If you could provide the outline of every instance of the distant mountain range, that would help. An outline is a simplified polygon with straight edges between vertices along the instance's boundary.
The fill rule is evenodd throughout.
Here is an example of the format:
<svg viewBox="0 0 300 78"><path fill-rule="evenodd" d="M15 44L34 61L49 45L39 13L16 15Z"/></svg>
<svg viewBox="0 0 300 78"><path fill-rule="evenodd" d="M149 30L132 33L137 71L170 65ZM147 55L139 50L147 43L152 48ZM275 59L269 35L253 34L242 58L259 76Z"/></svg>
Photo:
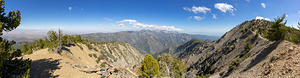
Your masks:
<svg viewBox="0 0 300 78"><path fill-rule="evenodd" d="M187 71L195 72L197 75L201 75L208 76L214 78L235 78L237 77L246 78L281 77L287 77L292 76L299 77L298 73L298 69L300 69L296 66L300 64L294 62L299 62L298 58L300 55L299 45L290 42L285 40L274 41L270 41L262 36L265 31L271 24L272 26L272 22L264 20L252 20L250 21L246 21L238 25L234 28L223 35L220 39L208 42L196 39L193 39L175 49L174 54L176 57L181 58L184 62L188 70Z"/></svg>
<svg viewBox="0 0 300 78"><path fill-rule="evenodd" d="M141 30L139 31L124 31L112 33L100 33L82 34L82 37L88 38L88 39L96 41L104 41L102 42L110 41L114 41L127 42L134 46L135 47L140 51L143 53L149 53L153 55L158 54L162 52L167 52L174 51L175 47L187 42L194 38L202 40L211 40L209 41L215 40L219 37L215 36L212 36L196 34L190 34L175 32L168 31L148 30ZM34 40L40 39L46 36L47 35L47 31L29 30L18 30L7 33L4 33L3 38L10 40L13 40L17 42L15 46L19 47L25 42L31 42Z"/></svg>
<svg viewBox="0 0 300 78"><path fill-rule="evenodd" d="M202 35L192 35L184 33L173 32L167 31L160 31L146 30L143 30L139 31L125 31L113 33L99 33L85 34L81 36L95 41L114 41L127 42L131 44L137 48L137 49L143 53L149 53L153 55L161 53L161 52L170 51L176 47L194 38L197 38L203 40L214 40L218 37Z"/></svg>

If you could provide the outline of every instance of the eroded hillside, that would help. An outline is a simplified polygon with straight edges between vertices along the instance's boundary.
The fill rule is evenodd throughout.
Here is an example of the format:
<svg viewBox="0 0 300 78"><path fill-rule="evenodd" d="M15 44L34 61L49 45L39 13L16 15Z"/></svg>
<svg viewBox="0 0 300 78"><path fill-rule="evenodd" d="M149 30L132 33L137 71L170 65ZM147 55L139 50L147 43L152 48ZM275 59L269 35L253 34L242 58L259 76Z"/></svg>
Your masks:
<svg viewBox="0 0 300 78"><path fill-rule="evenodd" d="M206 42L195 40L193 40L177 48L175 54L180 58L184 60L189 71L196 73L198 75L204 75L208 77L227 77L231 78L240 77L299 77L299 70L297 69L299 61L295 60L298 55L299 51L299 46L293 43L283 40L275 41L271 41L263 37L265 32L269 27L272 23L272 22L264 20L250 20L252 21L247 21L237 26L228 32L219 39L215 41L211 42Z"/></svg>
<svg viewBox="0 0 300 78"><path fill-rule="evenodd" d="M137 50L128 43L112 42L101 42L103 43L91 44L93 46L88 46L81 43L77 43L76 45L66 46L66 50L63 50L60 54L55 52L49 51L48 48L37 50L32 53L33 54L23 56L23 58L27 58L32 59L31 77L36 78L54 77L67 78L83 78L87 77L92 78L107 77L111 78L120 77L125 77L129 78L136 77L136 68L140 63L143 59L143 55Z"/></svg>

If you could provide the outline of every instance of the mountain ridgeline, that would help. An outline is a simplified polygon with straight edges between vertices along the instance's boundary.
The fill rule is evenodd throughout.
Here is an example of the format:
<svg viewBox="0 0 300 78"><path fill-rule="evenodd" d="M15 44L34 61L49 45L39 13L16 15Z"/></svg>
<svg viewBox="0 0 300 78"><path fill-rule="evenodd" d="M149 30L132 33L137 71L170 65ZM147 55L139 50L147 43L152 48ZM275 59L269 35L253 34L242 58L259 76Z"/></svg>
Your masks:
<svg viewBox="0 0 300 78"><path fill-rule="evenodd" d="M173 50L178 46L185 43L190 40L192 39L209 40L214 40L218 38L217 36L212 36L193 34L189 34L174 32L166 31L143 30L139 31L125 31L113 33L100 33L84 34L81 36L88 39L96 41L112 41L127 42L131 44L144 54L147 53L154 55L159 54L162 52L165 52L172 53Z"/></svg>
<svg viewBox="0 0 300 78"><path fill-rule="evenodd" d="M284 17L278 18L273 22L262 20L256 20L246 21L229 31L225 34L219 39L211 42L205 42L200 40L194 39L176 48L175 52L175 56L182 59L186 65L188 71L194 72L196 75L200 75L208 77L227 77L231 78L240 77L299 77L298 72L299 74L299 67L297 67L299 60L295 60L300 57L299 50L299 45L296 45L300 39L299 35L300 30L290 27L285 26Z"/></svg>
<svg viewBox="0 0 300 78"><path fill-rule="evenodd" d="M207 41L195 39L191 35L173 32L144 30L135 32L101 33L88 34L84 35L63 35L54 31L50 31L45 39L36 40L21 47L20 51L24 54L30 54L22 56L22 57L31 59L33 63L31 67L31 77L45 77L36 72L41 71L37 65L49 65L47 64L39 64L45 61L55 61L54 66L61 66L53 72L48 71L41 73L51 74L46 77L55 77L57 74L60 77L100 77L109 77L113 78L118 77L126 77L130 78L135 77L168 77L177 78L181 77L185 78L206 77L230 77L284 77L288 76L295 77L299 77L298 73L300 72L298 56L300 58L300 46L298 45L300 41L300 30L290 27L285 26L284 17L278 18L273 22L262 20L257 20L245 21L223 35L220 39L212 41ZM173 54L162 53L158 53L160 50L164 52L167 48ZM64 74L63 72L71 71L77 75ZM146 53L150 53L144 56L138 49L139 48ZM153 55L158 54L157 59L151 56ZM93 39L97 40L99 41L93 41ZM137 49L133 47L134 45Z"/></svg>
<svg viewBox="0 0 300 78"><path fill-rule="evenodd" d="M31 43L25 43L20 49L23 53L23 58L28 58L32 60L31 73L30 77L36 78L55 77L67 77L65 78L74 77L100 77L98 76L105 77L115 77L119 76L124 77L128 77L128 78L137 76L133 70L137 69L137 67L143 59L143 55L136 49L128 43L122 42L115 42L117 41L109 42L96 42L83 38L79 35L75 36L71 35L64 35L59 31L58 33L54 31L49 31L47 37L42 39L36 40ZM38 72L42 70L44 72Z"/></svg>
<svg viewBox="0 0 300 78"><path fill-rule="evenodd" d="M146 30L143 30L139 31L127 31L112 33L101 33L85 34L81 36L91 40L98 41L112 41L127 42L134 46L135 47L140 51L143 53L149 53L153 55L157 54L163 51L168 51L168 49L173 49L178 46L192 39L192 36L188 34L174 32L164 31L156 31Z"/></svg>

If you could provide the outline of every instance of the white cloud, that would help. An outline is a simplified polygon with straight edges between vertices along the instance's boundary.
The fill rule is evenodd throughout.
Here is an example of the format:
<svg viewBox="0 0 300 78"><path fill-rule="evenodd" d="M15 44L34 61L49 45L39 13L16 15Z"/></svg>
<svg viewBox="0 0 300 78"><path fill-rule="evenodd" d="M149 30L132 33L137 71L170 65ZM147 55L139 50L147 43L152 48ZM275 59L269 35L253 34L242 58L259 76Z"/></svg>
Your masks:
<svg viewBox="0 0 300 78"><path fill-rule="evenodd" d="M193 6L192 8L184 7L183 9L187 11L192 12L196 14L199 13L203 13L205 14L212 9L205 7L198 6L200 7Z"/></svg>
<svg viewBox="0 0 300 78"><path fill-rule="evenodd" d="M69 5L68 10L71 11L72 9L71 5L70 7Z"/></svg>
<svg viewBox="0 0 300 78"><path fill-rule="evenodd" d="M256 19L261 19L269 21L271 20L269 18L265 18L260 16L256 16Z"/></svg>
<svg viewBox="0 0 300 78"><path fill-rule="evenodd" d="M195 16L191 17L197 21L200 21L204 19L205 19L205 17Z"/></svg>
<svg viewBox="0 0 300 78"><path fill-rule="evenodd" d="M126 19L121 21L120 22L119 20L118 25L121 26L129 25L135 28L151 29L158 30L174 31L181 31L184 29L177 28L174 26L168 26L162 25L164 26L155 25L151 25L138 22L135 20Z"/></svg>
<svg viewBox="0 0 300 78"><path fill-rule="evenodd" d="M212 14L213 19L217 19L216 14Z"/></svg>
<svg viewBox="0 0 300 78"><path fill-rule="evenodd" d="M231 5L226 3L216 3L214 7L217 9L219 9L221 12L226 13L228 11L233 15L234 15L233 12L235 8Z"/></svg>
<svg viewBox="0 0 300 78"><path fill-rule="evenodd" d="M266 4L265 3L261 3L261 6L264 8L266 8Z"/></svg>

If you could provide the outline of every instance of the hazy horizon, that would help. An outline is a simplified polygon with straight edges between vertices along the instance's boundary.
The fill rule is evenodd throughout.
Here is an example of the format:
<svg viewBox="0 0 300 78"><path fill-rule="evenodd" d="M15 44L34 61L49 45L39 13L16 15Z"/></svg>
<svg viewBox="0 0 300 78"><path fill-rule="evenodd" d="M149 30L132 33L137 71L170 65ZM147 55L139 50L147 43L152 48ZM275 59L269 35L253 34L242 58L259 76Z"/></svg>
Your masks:
<svg viewBox="0 0 300 78"><path fill-rule="evenodd" d="M164 1L158 0L144 1L146 0L99 0L75 0L77 1L66 0L7 0L5 6L7 6L6 11L15 10L20 10L22 17L21 24L16 30L54 30L59 28L67 32L80 33L93 33L102 32L107 33L123 31L134 31L144 29L159 30L176 31L184 33L210 35L220 36L245 20L260 19L272 20L278 16L285 14L287 14L288 26L296 26L297 22L300 21L300 5L298 5L299 1L293 0L284 1L278 0L213 0L165 0Z"/></svg>

